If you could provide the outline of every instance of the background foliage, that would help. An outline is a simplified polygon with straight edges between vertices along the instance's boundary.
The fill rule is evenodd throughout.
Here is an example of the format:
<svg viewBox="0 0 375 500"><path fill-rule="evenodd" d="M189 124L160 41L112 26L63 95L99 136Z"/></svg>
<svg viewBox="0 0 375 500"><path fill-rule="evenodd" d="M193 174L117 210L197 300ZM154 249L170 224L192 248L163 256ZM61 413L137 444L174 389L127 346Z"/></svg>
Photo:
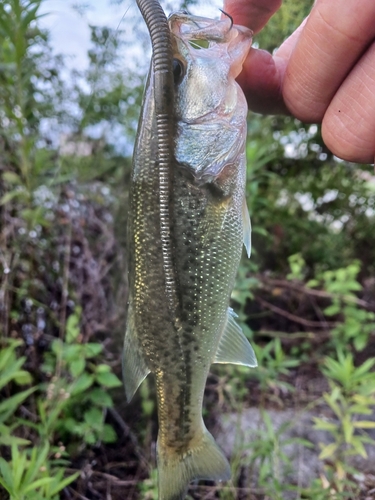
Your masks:
<svg viewBox="0 0 375 500"><path fill-rule="evenodd" d="M24 499L87 498L157 498L153 450L157 430L153 384L147 379L131 406L125 407L119 376L126 301L126 213L130 167L130 145L134 139L142 91L142 78L123 63L122 50L132 42L107 27L92 26L88 69L63 78L64 60L52 52L48 33L40 29L40 0L9 0L0 2L0 476L0 498ZM265 117L249 114L247 147L248 167L247 197L253 225L253 256L242 261L232 302L257 353L259 368L251 371L233 367L215 368L208 379L205 416L209 426L220 434L223 414L240 419L243 412L257 408L258 427L231 449L233 480L230 486L192 485L189 498L315 498L371 498L375 480L366 457L373 448L373 409L375 404L374 345L375 318L374 231L375 180L372 167L339 161L324 147L319 127L287 117ZM291 410L295 420L307 412L311 429L325 433L319 449L319 470L315 477L301 482L290 475L294 465L287 451L290 446L306 451L318 445L290 433L294 421L278 425L271 415ZM272 52L310 11L312 0L287 0L254 43ZM185 7L199 2L183 2Z"/></svg>

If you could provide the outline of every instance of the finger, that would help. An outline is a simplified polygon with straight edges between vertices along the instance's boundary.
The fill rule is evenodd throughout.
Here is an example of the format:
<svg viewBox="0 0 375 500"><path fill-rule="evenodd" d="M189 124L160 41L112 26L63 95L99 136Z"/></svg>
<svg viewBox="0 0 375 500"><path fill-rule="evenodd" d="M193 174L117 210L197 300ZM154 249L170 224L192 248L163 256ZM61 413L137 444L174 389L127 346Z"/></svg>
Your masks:
<svg viewBox="0 0 375 500"><path fill-rule="evenodd" d="M248 103L249 109L257 113L268 114L287 114L288 112L283 100L281 92L281 88L282 74L286 71L283 66L284 60L277 61L267 51L256 49L251 49L249 55L244 63L242 72L237 79L244 93Z"/></svg>
<svg viewBox="0 0 375 500"><path fill-rule="evenodd" d="M242 73L237 80L244 92L248 102L249 107L252 111L267 114L288 114L282 95L282 84L289 59L292 52L297 42L305 24L306 19L300 26L280 47L274 57L266 51L252 48L244 64Z"/></svg>
<svg viewBox="0 0 375 500"><path fill-rule="evenodd" d="M317 0L311 12L307 22L291 55L283 85L283 91L284 99L291 113L306 122L320 122L330 102L343 80L374 38L375 34L375 0L361 0L359 9L359 0Z"/></svg>
<svg viewBox="0 0 375 500"><path fill-rule="evenodd" d="M251 29L255 33L259 32L266 24L270 18L281 6L282 0L224 0L224 5L223 10L233 18L235 24L243 25Z"/></svg>
<svg viewBox="0 0 375 500"><path fill-rule="evenodd" d="M346 79L333 99L325 114L322 125L322 133L323 139L329 149L340 158L350 161L362 163L373 163L375 154L375 121L374 117L375 101L375 42L368 49Z"/></svg>
<svg viewBox="0 0 375 500"><path fill-rule="evenodd" d="M281 58L288 62L300 38L302 32L305 27L306 23L307 23L308 17L306 17L299 26L282 44L277 50L276 53L278 58Z"/></svg>

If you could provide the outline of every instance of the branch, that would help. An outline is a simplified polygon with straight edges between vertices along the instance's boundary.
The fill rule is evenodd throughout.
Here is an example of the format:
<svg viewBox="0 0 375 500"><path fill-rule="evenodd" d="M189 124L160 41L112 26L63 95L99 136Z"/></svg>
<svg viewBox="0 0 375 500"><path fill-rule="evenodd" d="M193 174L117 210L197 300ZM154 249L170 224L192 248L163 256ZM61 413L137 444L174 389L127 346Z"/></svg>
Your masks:
<svg viewBox="0 0 375 500"><path fill-rule="evenodd" d="M333 299L339 297L347 301L349 301L361 306L367 309L372 309L371 304L363 300L356 297L350 295L334 294L321 290L317 290L296 284L287 280L277 279L268 278L261 275L256 277L264 284L267 284L280 287L289 288L298 292L323 298Z"/></svg>
<svg viewBox="0 0 375 500"><path fill-rule="evenodd" d="M288 312L274 305L259 297L256 297L256 300L262 304L263 306L272 311L287 318L292 321L303 325L310 328L325 328L326 326L330 327L334 327L338 324L335 322L326 322L323 324L318 321L314 321L306 320Z"/></svg>

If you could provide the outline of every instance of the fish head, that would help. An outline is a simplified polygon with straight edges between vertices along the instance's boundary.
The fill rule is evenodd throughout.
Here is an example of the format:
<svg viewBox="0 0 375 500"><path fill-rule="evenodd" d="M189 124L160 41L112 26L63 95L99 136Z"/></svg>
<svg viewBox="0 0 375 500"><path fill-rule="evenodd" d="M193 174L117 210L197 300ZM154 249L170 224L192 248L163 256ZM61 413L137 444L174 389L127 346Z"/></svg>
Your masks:
<svg viewBox="0 0 375 500"><path fill-rule="evenodd" d="M186 168L199 184L214 182L226 166L236 164L239 155L243 153L246 136L247 103L242 91L235 80L241 71L243 63L250 49L252 37L252 32L245 27L234 25L229 17L217 20L194 16L183 13L175 13L169 19L169 25L171 30L174 62L175 99L174 107L177 130L175 141L175 156L178 163Z"/></svg>
<svg viewBox="0 0 375 500"><path fill-rule="evenodd" d="M190 123L205 117L210 113L219 113L230 114L236 106L236 92L234 92L234 81L241 71L243 62L247 55L250 48L253 33L245 27L234 25L229 17L220 20L216 20L180 13L175 13L168 19L172 35L174 58L174 71L176 98L175 107L177 118Z"/></svg>

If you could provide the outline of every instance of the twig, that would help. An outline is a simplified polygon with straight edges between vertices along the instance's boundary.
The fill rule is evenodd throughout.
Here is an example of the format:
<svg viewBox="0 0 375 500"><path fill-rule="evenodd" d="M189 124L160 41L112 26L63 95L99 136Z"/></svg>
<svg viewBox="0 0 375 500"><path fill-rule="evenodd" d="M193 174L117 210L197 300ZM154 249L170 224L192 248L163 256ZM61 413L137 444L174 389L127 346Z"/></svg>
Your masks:
<svg viewBox="0 0 375 500"><path fill-rule="evenodd" d="M317 335L313 332L296 332L292 333L277 331L260 330L256 332L257 336L261 336L261 335L280 338L291 339L314 339Z"/></svg>
<svg viewBox="0 0 375 500"><path fill-rule="evenodd" d="M64 263L63 274L62 295L61 300L60 323L59 336L62 340L64 334L66 319L66 310L68 294L69 277L70 261L71 250L72 230L72 223L71 219L69 219L67 231L67 239L64 251Z"/></svg>
<svg viewBox="0 0 375 500"><path fill-rule="evenodd" d="M260 494L264 494L264 490L261 488L257 488L253 487L249 488L244 487L222 486L215 486L195 485L191 485L188 489L194 491L198 490L215 492L222 491L232 491L232 493L234 488L236 492L249 493Z"/></svg>
<svg viewBox="0 0 375 500"><path fill-rule="evenodd" d="M37 415L28 410L23 404L22 406L21 404L20 409L25 415L25 416L29 418L31 422L35 422L34 423L38 421L38 419Z"/></svg>
<svg viewBox="0 0 375 500"><path fill-rule="evenodd" d="M322 323L324 324L327 329L328 327L327 320L323 313L322 312L319 306L317 305L316 300L313 296L309 295L309 300L315 312L319 318Z"/></svg>
<svg viewBox="0 0 375 500"><path fill-rule="evenodd" d="M115 484L117 486L133 486L139 483L139 480L135 479L129 480L122 480L117 477L107 473L105 473L98 471L93 471L92 474L93 475L99 476L104 478L110 482Z"/></svg>
<svg viewBox="0 0 375 500"><path fill-rule="evenodd" d="M68 488L73 492L74 496L80 498L82 500L91 500L89 499L75 490L70 486Z"/></svg>
<svg viewBox="0 0 375 500"><path fill-rule="evenodd" d="M139 481L136 479L126 480L122 480L120 479L116 476L106 473L99 471L92 470L90 476L90 477L94 476L98 476L104 478L109 481L117 485L118 486L132 486L138 484ZM80 470L71 468L67 468L65 469L67 473L72 473L81 472Z"/></svg>
<svg viewBox="0 0 375 500"><path fill-rule="evenodd" d="M337 298L341 298L346 301L354 303L368 309L372 309L371 304L365 301L354 296L348 295L339 294L334 294L321 290L317 290L291 282L292 281L278 279L268 278L261 275L256 277L264 284L269 284L273 286L277 286L285 288L289 288L304 294L311 295L318 297L331 299Z"/></svg>
<svg viewBox="0 0 375 500"><path fill-rule="evenodd" d="M145 468L148 468L148 462L140 447L137 439L133 432L131 431L129 426L125 422L122 418L120 414L113 408L107 408L108 411L112 417L123 431L124 435L129 438L134 448L134 452L139 460Z"/></svg>
<svg viewBox="0 0 375 500"><path fill-rule="evenodd" d="M7 236L5 231L4 234L4 252L0 249L0 257L2 261L3 267L3 281L0 285L0 317L2 321L3 325L3 337L7 338L9 334L9 312L11 308L11 302L10 291L12 279L11 269L14 269L17 264L18 256L16 252L9 251L7 256L6 251Z"/></svg>
<svg viewBox="0 0 375 500"><path fill-rule="evenodd" d="M338 324L335 322L325 322L327 323L322 325L322 322L306 320L288 312L274 305L259 297L256 297L256 300L262 304L265 307L272 311L289 319L294 322L299 323L307 327L312 328L324 328L327 326L334 327Z"/></svg>

